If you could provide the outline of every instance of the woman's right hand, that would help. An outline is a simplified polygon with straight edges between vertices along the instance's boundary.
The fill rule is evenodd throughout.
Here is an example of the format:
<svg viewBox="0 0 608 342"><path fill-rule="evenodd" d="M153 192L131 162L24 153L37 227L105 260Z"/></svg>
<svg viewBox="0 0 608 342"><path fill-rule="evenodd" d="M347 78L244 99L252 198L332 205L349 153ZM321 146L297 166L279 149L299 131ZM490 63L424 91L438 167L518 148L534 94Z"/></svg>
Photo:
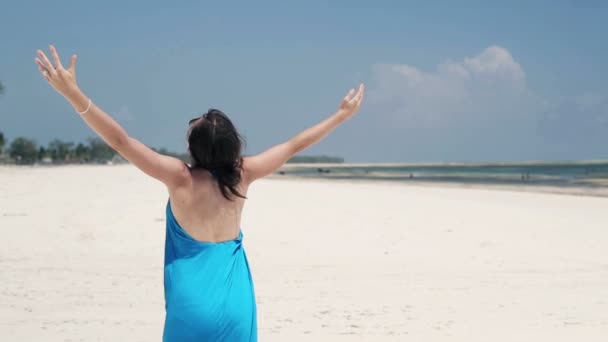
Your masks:
<svg viewBox="0 0 608 342"><path fill-rule="evenodd" d="M76 81L76 73L75 66L77 57L75 54L71 57L69 66L67 69L63 67L61 60L56 49L52 44L49 48L55 64L53 64L42 50L37 50L38 57L34 59L42 75L55 90L69 100L71 95L80 92Z"/></svg>
<svg viewBox="0 0 608 342"><path fill-rule="evenodd" d="M351 89L341 102L338 113L345 117L343 118L348 118L352 116L357 113L360 107L363 97L365 88L363 82L359 87L356 92L355 89Z"/></svg>

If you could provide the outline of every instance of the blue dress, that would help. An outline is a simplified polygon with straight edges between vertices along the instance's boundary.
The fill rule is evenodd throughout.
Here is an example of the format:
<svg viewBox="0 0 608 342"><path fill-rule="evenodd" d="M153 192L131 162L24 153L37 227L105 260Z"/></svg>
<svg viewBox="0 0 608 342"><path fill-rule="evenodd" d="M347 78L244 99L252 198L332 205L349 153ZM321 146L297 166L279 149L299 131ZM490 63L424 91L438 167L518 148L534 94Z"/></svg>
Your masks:
<svg viewBox="0 0 608 342"><path fill-rule="evenodd" d="M182 228L174 217L168 200L166 208L166 230L164 272L164 289L166 316L163 332L163 342L218 341L257 341L257 321L255 297L253 283L245 251L242 242L243 235L241 231L237 239L221 242L203 242L195 240Z"/></svg>

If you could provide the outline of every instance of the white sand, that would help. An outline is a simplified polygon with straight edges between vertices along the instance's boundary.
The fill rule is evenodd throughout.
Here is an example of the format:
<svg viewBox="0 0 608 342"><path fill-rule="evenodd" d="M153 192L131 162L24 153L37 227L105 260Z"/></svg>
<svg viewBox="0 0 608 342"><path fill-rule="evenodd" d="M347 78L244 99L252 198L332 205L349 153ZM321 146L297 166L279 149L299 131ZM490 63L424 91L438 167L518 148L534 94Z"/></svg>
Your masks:
<svg viewBox="0 0 608 342"><path fill-rule="evenodd" d="M608 341L608 198L491 190L431 187L391 184L280 180L263 180L252 186L243 219L244 242L257 288L259 341ZM78 166L42 168L0 167L0 336L0 341L160 341L164 316L162 280L166 194L164 186L130 165L116 166Z"/></svg>

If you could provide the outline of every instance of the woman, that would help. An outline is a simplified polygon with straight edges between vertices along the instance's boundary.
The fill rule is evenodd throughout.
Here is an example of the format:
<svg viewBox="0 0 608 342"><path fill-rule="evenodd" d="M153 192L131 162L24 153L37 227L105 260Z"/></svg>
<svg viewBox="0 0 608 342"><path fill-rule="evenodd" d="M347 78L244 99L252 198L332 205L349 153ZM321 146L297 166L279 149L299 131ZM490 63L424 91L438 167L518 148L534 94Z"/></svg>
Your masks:
<svg viewBox="0 0 608 342"><path fill-rule="evenodd" d="M166 208L166 229L164 285L166 316L162 341L257 341L256 307L253 283L242 241L243 236L240 228L241 214L249 186L254 181L272 173L294 155L317 142L358 111L364 94L363 83L357 90L351 89L342 101L336 113L286 142L279 144L258 155L242 157L242 140L229 118L219 110L213 109L189 122L187 137L192 166L175 158L159 154L128 135L120 125L91 101L78 87L75 74L76 55L72 55L68 69L63 67L56 49L50 45L53 64L42 51L38 49L35 61L42 75L54 89L67 99L90 127L112 148L146 174L164 183L169 193Z"/></svg>

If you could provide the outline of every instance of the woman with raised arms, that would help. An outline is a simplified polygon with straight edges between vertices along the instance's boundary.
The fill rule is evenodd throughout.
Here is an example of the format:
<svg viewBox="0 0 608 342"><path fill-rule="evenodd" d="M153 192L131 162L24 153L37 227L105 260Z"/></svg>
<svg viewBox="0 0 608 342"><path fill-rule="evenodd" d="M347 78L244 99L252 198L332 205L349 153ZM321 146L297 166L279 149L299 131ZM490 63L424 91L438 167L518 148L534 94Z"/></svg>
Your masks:
<svg viewBox="0 0 608 342"><path fill-rule="evenodd" d="M358 111L364 95L364 84L346 94L335 113L319 123L303 131L291 139L253 156L242 156L242 139L229 117L220 110L212 109L190 121L186 133L191 164L156 152L132 137L114 120L81 91L76 82L76 55L71 56L68 68L63 67L56 48L49 46L52 61L39 49L35 61L44 79L69 102L84 121L114 150L146 174L164 183L169 195L166 205L166 233L164 267L165 321L162 341L257 341L256 303L253 283L242 239L241 216L250 183L274 172L294 155L319 141Z"/></svg>

